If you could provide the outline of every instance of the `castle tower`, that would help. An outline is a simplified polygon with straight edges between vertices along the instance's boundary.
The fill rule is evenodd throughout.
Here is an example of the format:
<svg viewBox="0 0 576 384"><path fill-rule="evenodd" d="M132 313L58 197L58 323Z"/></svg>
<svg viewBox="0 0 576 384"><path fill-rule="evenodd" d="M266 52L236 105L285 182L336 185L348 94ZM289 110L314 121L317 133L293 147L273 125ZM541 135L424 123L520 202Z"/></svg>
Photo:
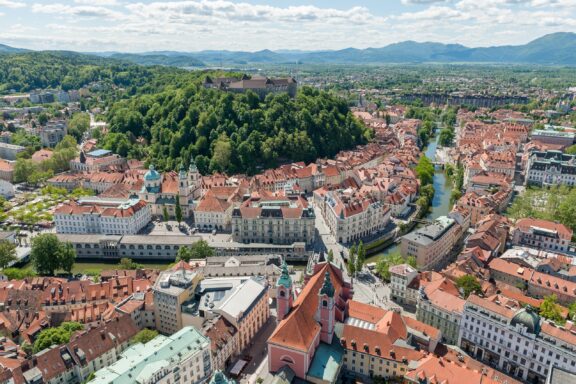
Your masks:
<svg viewBox="0 0 576 384"><path fill-rule="evenodd" d="M285 261L283 261L282 268L282 272L280 277L277 281L276 286L277 316L277 322L279 322L286 317L292 307L293 299L292 282L291 278L289 274L288 267Z"/></svg>
<svg viewBox="0 0 576 384"><path fill-rule="evenodd" d="M321 324L321 333L320 337L322 342L329 344L331 344L334 335L335 313L335 309L334 296L335 290L332 284L329 271L326 271L324 283L318 294L319 298L319 303L316 316L316 320Z"/></svg>

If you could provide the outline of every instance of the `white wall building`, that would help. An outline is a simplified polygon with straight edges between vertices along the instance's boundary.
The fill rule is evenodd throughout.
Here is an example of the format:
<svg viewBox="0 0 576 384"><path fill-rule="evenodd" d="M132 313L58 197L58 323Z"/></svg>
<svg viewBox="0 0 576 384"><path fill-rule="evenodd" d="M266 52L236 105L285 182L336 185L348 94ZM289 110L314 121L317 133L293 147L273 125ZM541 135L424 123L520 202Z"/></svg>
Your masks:
<svg viewBox="0 0 576 384"><path fill-rule="evenodd" d="M130 384L134 383L145 384L175 384L180 383L197 384L206 382L212 373L212 366L210 350L210 340L204 336L197 330L192 327L186 327L168 337L160 335L145 344L139 343L129 348L122 353L122 358L113 364L96 372L94 380L89 381L94 384Z"/></svg>
<svg viewBox="0 0 576 384"><path fill-rule="evenodd" d="M72 201L59 205L54 212L54 220L57 233L76 234L103 234L126 235L135 235L151 221L151 211L150 207L146 202L137 199L121 200L102 200L95 198L87 198L76 201Z"/></svg>
<svg viewBox="0 0 576 384"><path fill-rule="evenodd" d="M339 243L352 243L382 231L388 224L390 220L390 208L386 207L382 202L378 201L371 196L362 196L351 190L338 190L327 192L324 199L322 210L326 222L331 232Z"/></svg>
<svg viewBox="0 0 576 384"><path fill-rule="evenodd" d="M487 298L481 298L472 294L465 305L460 327L459 344L464 350L477 359L487 362L508 374L524 382L537 383L544 383L550 368L551 364L571 372L576 372L576 330L573 323L569 322L564 326L557 325L540 317L535 310L528 307L522 308L518 302L498 295Z"/></svg>

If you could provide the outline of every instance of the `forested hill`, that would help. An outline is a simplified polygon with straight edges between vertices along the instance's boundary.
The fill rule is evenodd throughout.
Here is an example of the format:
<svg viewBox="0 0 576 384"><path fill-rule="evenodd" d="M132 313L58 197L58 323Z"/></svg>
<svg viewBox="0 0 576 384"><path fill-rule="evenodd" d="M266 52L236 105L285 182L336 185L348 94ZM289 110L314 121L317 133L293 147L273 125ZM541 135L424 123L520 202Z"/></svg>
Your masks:
<svg viewBox="0 0 576 384"><path fill-rule="evenodd" d="M5 94L11 91L20 92L27 92L34 89L59 88L66 90L79 88L94 81L106 83L120 87L140 87L148 85L160 85L164 76L181 76L185 71L174 68L144 67L111 59L62 51L52 52L45 52L29 52L0 55L0 94ZM161 82L152 83L157 80Z"/></svg>
<svg viewBox="0 0 576 384"><path fill-rule="evenodd" d="M198 80L183 88L170 89L154 95L142 95L118 102L111 108L108 118L112 131L105 138L105 146L123 155L147 158L160 169L177 169L180 162L187 164L193 157L201 173L218 172L251 174L264 167L272 167L287 161L312 161L318 157L332 156L340 150L364 143L369 139L370 131L354 118L344 101L329 93L306 87L299 89L295 100L285 94L269 95L262 101L255 93L234 94L212 89L205 89ZM143 137L149 144L145 151L135 138Z"/></svg>
<svg viewBox="0 0 576 384"><path fill-rule="evenodd" d="M235 94L204 88L202 83L207 73L160 66L141 66L112 59L61 51L55 52L31 52L0 55L0 95L46 88L76 89L93 82L99 83L97 96L83 102L87 108L99 107L103 110L108 109L107 118L112 131L102 139L104 146L122 155L151 161L161 170L177 169L181 161L187 165L193 157L201 172L254 173L264 167L272 167L287 161L312 161L319 157L332 156L341 150L366 142L371 132L352 116L345 101L332 94L309 88L300 88L295 99L289 98L287 94L269 95L262 101L255 93ZM216 77L227 74L209 72Z"/></svg>

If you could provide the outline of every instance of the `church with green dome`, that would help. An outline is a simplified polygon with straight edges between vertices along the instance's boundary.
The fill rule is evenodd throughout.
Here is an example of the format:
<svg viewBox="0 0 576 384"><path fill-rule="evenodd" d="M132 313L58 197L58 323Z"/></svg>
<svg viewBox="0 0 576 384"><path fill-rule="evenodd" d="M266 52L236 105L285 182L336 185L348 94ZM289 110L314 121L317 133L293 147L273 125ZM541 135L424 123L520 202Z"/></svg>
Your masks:
<svg viewBox="0 0 576 384"><path fill-rule="evenodd" d="M180 165L178 172L172 171L161 173L156 170L154 165L150 165L148 171L145 173L142 188L138 195L140 199L146 201L151 208L152 215L158 217L163 217L165 207L170 218L176 219L177 200L182 210L182 215L184 219L191 217L193 213L193 207L194 201L200 197L201 191L201 175L192 159L188 168L183 164Z"/></svg>

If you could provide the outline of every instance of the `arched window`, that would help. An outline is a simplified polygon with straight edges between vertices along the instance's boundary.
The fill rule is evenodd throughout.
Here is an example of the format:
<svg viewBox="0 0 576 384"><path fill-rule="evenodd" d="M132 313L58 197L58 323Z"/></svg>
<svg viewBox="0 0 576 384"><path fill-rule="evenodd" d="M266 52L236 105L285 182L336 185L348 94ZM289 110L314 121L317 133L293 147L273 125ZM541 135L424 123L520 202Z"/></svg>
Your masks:
<svg viewBox="0 0 576 384"><path fill-rule="evenodd" d="M289 356L286 355L282 356L280 360L283 362L290 364L295 364L295 361Z"/></svg>
<svg viewBox="0 0 576 384"><path fill-rule="evenodd" d="M280 292L280 296L283 297L285 297L285 291L281 290Z"/></svg>
<svg viewBox="0 0 576 384"><path fill-rule="evenodd" d="M328 303L327 300L323 300L323 304L322 302L323 307L327 307Z"/></svg>

